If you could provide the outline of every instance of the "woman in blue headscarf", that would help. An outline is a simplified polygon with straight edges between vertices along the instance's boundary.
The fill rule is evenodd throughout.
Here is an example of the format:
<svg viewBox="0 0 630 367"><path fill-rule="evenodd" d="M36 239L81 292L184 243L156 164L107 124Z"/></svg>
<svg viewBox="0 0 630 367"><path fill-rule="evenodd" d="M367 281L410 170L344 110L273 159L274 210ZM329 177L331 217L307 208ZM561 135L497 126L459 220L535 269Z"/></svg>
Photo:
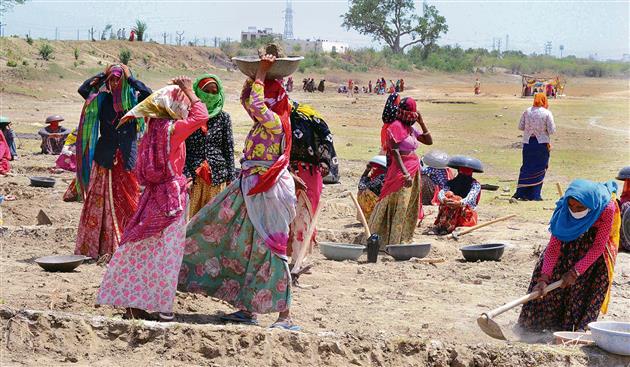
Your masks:
<svg viewBox="0 0 630 367"><path fill-rule="evenodd" d="M600 183L579 179L571 183L563 197L558 201L550 222L551 239L536 266L529 287L529 292L541 291L541 297L524 305L519 318L519 325L531 330L583 330L591 322L597 320L600 310L606 314L610 296L610 287L612 283L615 260L619 243L619 230L620 222L619 209L616 199L617 184L613 181ZM562 288L547 294L542 291L547 285L562 278Z"/></svg>

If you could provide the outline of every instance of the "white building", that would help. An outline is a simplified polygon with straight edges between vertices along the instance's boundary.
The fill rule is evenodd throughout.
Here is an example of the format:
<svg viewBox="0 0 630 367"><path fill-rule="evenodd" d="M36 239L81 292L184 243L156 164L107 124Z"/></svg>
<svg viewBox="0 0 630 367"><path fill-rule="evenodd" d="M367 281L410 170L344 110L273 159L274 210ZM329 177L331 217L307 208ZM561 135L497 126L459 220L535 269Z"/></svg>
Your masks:
<svg viewBox="0 0 630 367"><path fill-rule="evenodd" d="M312 40L308 39L304 40L297 39L283 40L287 54L292 54L313 52L322 53L329 53L333 52L338 53L346 53L349 49L348 44L340 42L335 42L324 40Z"/></svg>
<svg viewBox="0 0 630 367"><path fill-rule="evenodd" d="M253 26L249 26L247 31L241 31L241 42L252 41L265 37L272 37L273 39L277 39L282 40L282 35L278 33L273 33L272 28L257 29L257 27Z"/></svg>

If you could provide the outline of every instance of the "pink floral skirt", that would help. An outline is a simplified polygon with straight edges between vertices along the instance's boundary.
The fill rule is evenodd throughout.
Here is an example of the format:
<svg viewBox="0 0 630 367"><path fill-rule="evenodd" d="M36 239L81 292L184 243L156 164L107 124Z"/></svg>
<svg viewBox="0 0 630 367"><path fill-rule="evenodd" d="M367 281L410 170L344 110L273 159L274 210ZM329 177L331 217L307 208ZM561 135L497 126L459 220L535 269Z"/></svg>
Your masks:
<svg viewBox="0 0 630 367"><path fill-rule="evenodd" d="M196 214L188 225L185 252L179 276L179 291L205 294L226 301L238 309L258 313L268 313L284 311L289 308L291 300L290 277L286 259L273 253L265 244L264 240L256 231L247 214L247 210L240 187L240 180L236 180Z"/></svg>
<svg viewBox="0 0 630 367"><path fill-rule="evenodd" d="M97 304L137 308L152 312L170 313L173 309L173 304L177 287L178 275L184 251L186 222L185 221L185 214L182 210L179 219L166 228L159 237L152 237L136 242L125 243L117 249L108 266L97 296Z"/></svg>

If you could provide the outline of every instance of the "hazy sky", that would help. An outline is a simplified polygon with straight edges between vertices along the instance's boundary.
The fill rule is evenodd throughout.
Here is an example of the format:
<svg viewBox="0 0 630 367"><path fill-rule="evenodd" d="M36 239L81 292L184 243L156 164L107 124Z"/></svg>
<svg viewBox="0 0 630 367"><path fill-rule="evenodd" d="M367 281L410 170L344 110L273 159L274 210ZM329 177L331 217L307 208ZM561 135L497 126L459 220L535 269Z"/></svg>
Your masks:
<svg viewBox="0 0 630 367"><path fill-rule="evenodd" d="M427 2L436 7L446 17L450 30L440 39L440 44L458 44L464 47L492 47L493 38L501 38L501 48L505 49L506 35L509 35L508 49L518 49L528 53L543 53L545 41L552 41L554 54L559 55L559 45L565 45L564 55L572 54L583 57L596 53L600 59L619 59L630 52L630 0L610 1L542 1L538 0L520 1L480 1L447 0ZM176 31L184 31L185 42L197 37L202 44L204 37L211 45L213 37L240 39L240 32L249 26L270 27L281 33L284 27L283 11L287 1L200 1L175 0L161 1L84 1L30 0L27 4L18 6L3 17L2 22L7 24L4 35L31 33L34 38L44 37L54 39L57 27L60 39L77 39L77 29L81 39L88 39L87 30L92 26L99 31L109 22L115 29L125 27L128 31L137 17L148 22L148 36L162 43L162 32L171 33L174 41ZM342 28L340 15L348 9L348 1L297 1L292 1L294 35L299 38L316 38L348 42L353 47L375 46L371 38ZM421 9L421 2L417 2L417 9Z"/></svg>

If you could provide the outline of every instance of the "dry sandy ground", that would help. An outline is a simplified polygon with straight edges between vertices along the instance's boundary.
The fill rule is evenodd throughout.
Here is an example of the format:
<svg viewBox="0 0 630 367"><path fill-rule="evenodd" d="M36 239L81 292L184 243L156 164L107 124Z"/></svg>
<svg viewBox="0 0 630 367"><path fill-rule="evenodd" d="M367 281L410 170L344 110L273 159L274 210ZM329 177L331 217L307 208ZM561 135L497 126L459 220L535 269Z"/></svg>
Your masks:
<svg viewBox="0 0 630 367"><path fill-rule="evenodd" d="M488 76L483 87L493 92L476 99L470 96L470 75L404 74L413 96L426 99L464 99L478 104L462 106L421 103L430 118L438 146L473 153L461 144L461 136L472 136L479 153L489 162L484 182L501 184L508 191L484 192L479 214L481 223L513 212L517 218L462 237L458 242L420 234L436 216L436 208L428 208L424 226L416 232L415 241L432 243L431 257L445 257L447 262L434 265L394 261L384 254L377 263L327 261L317 252L312 258L315 268L301 280L312 289L294 289L293 316L304 331L297 333L266 330L274 315L261 316L261 327L223 326L217 317L231 308L215 300L197 295L178 294L175 309L177 322L166 325L120 319L120 310L92 305L105 268L94 264L82 265L73 273L45 273L32 261L39 256L73 253L81 204L60 201L72 174L61 174L54 189L28 187L28 176L44 174L55 158L36 154L37 140L21 139L20 160L14 163L14 176L0 178L0 193L12 193L18 200L3 204L5 228L0 231L0 323L0 365L83 365L328 366L630 366L630 358L615 357L595 347L575 348L550 345L550 334L522 335L514 329L519 307L496 318L513 339L509 343L493 340L482 333L474 322L479 314L524 294L539 251L549 238L546 229L556 195L552 181L567 183L581 169L582 176L604 179L628 161L628 81L583 79L571 85L573 97L556 103L564 129L558 133L558 163L550 172L543 203L507 204L519 163L518 136L500 122L489 129L474 127L503 113L513 121L529 102L512 97L519 89L512 76ZM355 101L333 93L308 95L298 92L293 95L321 109L336 134L341 161L342 183L325 187L318 240L336 242L360 242L364 240L351 201L342 194L354 190L367 159L377 151L380 108L384 98L361 96ZM20 93L2 93L2 114L11 114L20 132L35 132L47 114L63 113L72 126L78 119L82 102L72 91L83 78L75 76L52 85L58 92L37 99ZM624 252L618 257L610 311L600 319L630 321L630 256ZM502 242L508 245L501 262L465 263L458 249L464 244ZM237 138L238 151L249 123L236 100L241 75L222 72L228 89L227 110L232 114ZM594 98L606 108L598 111L601 125L618 131L590 126L586 115L574 118L568 111L575 108L590 109ZM43 209L53 221L53 226L35 226L38 210ZM581 152L592 152L590 177L579 163ZM151 87L160 88L168 76L146 75ZM14 85L35 89L51 85L13 80ZM589 140L608 143L601 149L576 143ZM348 76L333 72L325 78L333 83ZM354 79L367 81L368 75L352 75Z"/></svg>

